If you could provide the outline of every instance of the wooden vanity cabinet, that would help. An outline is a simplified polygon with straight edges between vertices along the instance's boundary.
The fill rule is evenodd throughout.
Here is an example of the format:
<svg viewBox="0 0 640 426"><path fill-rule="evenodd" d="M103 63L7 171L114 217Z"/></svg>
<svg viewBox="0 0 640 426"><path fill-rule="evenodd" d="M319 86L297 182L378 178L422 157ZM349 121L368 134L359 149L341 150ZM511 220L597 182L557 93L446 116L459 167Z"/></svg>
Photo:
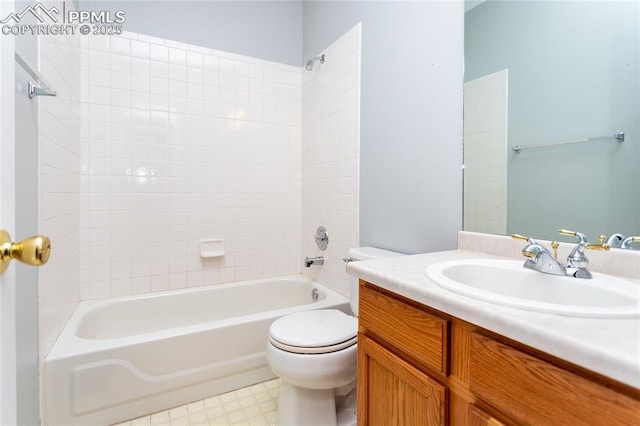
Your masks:
<svg viewBox="0 0 640 426"><path fill-rule="evenodd" d="M496 419L492 416L486 412L474 405L469 405L468 412L468 426L505 426L505 424Z"/></svg>
<svg viewBox="0 0 640 426"><path fill-rule="evenodd" d="M444 426L449 424L449 391L443 382L449 373L449 358L448 353L450 330L450 321L446 318L429 313L417 305L412 305L361 282L359 301L358 368L358 425L435 425Z"/></svg>
<svg viewBox="0 0 640 426"><path fill-rule="evenodd" d="M358 353L358 425L450 425L473 426L543 425L640 425L640 391L578 367L365 282L360 281Z"/></svg>

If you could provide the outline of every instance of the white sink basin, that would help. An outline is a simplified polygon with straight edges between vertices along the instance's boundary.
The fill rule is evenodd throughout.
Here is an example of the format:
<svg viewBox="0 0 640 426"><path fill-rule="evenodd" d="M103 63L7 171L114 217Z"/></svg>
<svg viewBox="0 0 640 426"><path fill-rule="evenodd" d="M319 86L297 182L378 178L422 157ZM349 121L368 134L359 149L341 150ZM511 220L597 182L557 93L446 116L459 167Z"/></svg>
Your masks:
<svg viewBox="0 0 640 426"><path fill-rule="evenodd" d="M528 310L572 316L610 318L640 318L640 285L633 282L602 274L593 273L593 279L584 279L556 276L525 269L522 261L515 261L484 259L474 259L435 263L427 268L426 274L434 283L448 290L473 298L502 305Z"/></svg>

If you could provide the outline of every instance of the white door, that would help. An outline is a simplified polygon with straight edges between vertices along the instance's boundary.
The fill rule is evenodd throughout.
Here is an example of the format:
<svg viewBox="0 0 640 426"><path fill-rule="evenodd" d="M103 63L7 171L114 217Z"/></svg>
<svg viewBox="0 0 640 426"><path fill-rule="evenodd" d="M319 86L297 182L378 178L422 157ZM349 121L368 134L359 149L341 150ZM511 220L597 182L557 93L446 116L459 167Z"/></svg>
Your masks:
<svg viewBox="0 0 640 426"><path fill-rule="evenodd" d="M14 236L15 212L15 167L14 163L15 141L14 92L15 77L14 52L14 36L0 35L0 229L4 229ZM17 408L16 393L16 332L15 299L16 293L15 266L10 266L0 277L0 425L11 425L16 424L16 412ZM1 0L0 5L0 17L6 16L14 10L14 1Z"/></svg>

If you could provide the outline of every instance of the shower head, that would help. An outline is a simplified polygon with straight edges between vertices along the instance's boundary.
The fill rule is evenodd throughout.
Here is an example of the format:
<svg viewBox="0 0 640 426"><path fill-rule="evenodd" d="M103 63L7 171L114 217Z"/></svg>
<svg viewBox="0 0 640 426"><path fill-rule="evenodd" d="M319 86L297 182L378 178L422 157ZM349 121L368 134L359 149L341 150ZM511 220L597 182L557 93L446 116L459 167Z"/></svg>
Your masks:
<svg viewBox="0 0 640 426"><path fill-rule="evenodd" d="M321 64L323 64L325 60L325 56L323 53L322 55L315 57L310 60L306 63L305 68L307 71L311 71L313 68L314 64L316 61L320 61Z"/></svg>

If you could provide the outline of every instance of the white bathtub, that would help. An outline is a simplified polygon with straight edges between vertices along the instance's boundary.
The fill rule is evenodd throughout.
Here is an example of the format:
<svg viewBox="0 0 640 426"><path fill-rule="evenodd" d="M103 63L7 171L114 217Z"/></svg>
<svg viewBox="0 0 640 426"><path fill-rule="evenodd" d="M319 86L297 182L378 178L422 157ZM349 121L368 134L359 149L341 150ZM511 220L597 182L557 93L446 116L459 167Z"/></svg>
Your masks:
<svg viewBox="0 0 640 426"><path fill-rule="evenodd" d="M265 356L269 325L276 319L291 312L314 309L334 308L349 312L349 300L328 288L300 276L287 277L218 285L195 289L80 303L44 362L44 423L50 425L76 425L111 424L274 378ZM312 300L312 288L317 288L320 294L316 302Z"/></svg>

